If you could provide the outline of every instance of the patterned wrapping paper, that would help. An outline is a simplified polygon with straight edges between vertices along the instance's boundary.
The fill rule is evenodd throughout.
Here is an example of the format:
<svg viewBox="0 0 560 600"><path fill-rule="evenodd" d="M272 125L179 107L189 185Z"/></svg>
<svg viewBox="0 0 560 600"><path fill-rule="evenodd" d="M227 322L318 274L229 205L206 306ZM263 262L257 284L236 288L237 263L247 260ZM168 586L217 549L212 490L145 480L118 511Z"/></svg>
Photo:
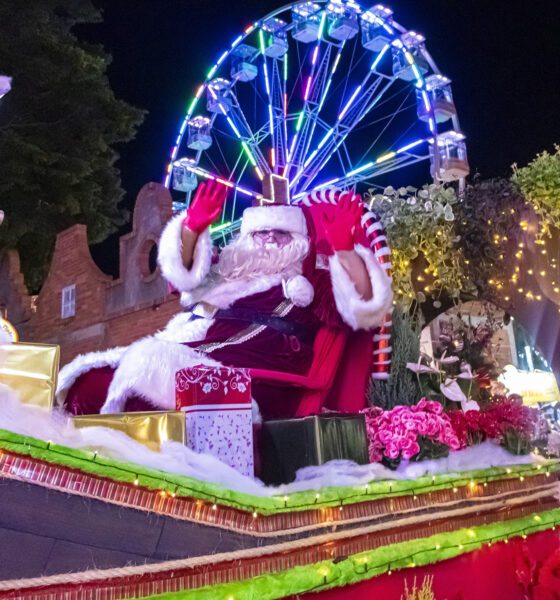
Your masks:
<svg viewBox="0 0 560 600"><path fill-rule="evenodd" d="M74 424L77 428L94 427L107 427L124 433L136 441L155 451L159 451L163 442L175 441L186 445L186 431L185 414L180 411L154 411L152 412L132 412L128 413L84 415L73 417Z"/></svg>
<svg viewBox="0 0 560 600"><path fill-rule="evenodd" d="M22 403L35 405L48 409L53 407L58 374L60 350L58 345L35 344L29 343L0 344L0 383L12 388L19 396Z"/></svg>
<svg viewBox="0 0 560 600"><path fill-rule="evenodd" d="M251 378L248 370L226 367L214 368L198 366L178 371L176 375L176 408L186 413L187 446L197 452L211 454L243 474L252 477L254 473L253 438L253 429L251 403Z"/></svg>

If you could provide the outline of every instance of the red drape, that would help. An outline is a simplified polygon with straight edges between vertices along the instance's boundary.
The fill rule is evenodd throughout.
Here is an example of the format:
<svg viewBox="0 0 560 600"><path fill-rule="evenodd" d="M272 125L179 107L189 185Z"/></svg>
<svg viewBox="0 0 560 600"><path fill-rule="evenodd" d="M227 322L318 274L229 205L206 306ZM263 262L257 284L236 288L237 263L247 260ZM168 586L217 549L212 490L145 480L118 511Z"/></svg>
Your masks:
<svg viewBox="0 0 560 600"><path fill-rule="evenodd" d="M445 561L428 566L394 572L390 575L386 574L361 583L322 592L299 595L299 600L378 600L400 600L404 596L405 580L411 590L415 577L417 586L421 586L425 576L433 576L433 592L437 600L560 600L560 585L550 584L551 577L542 577L549 568L542 568L549 557L560 551L560 533L550 530L529 536L526 540L519 538L510 540L508 544L500 543ZM550 587L559 587L555 591Z"/></svg>

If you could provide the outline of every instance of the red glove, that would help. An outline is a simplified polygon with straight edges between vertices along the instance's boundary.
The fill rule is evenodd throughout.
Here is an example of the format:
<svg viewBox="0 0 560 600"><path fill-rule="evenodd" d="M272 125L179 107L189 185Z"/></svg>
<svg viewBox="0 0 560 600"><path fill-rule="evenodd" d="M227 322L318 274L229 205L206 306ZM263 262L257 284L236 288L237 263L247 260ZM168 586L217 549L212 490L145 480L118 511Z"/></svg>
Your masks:
<svg viewBox="0 0 560 600"><path fill-rule="evenodd" d="M325 236L334 252L353 250L355 245L354 240L354 232L356 227L359 226L363 213L361 195L344 192L340 196L335 209L330 216L324 213L322 219Z"/></svg>
<svg viewBox="0 0 560 600"><path fill-rule="evenodd" d="M183 226L196 233L202 233L216 218L222 210L227 194L227 187L212 180L208 182L201 183L183 221Z"/></svg>

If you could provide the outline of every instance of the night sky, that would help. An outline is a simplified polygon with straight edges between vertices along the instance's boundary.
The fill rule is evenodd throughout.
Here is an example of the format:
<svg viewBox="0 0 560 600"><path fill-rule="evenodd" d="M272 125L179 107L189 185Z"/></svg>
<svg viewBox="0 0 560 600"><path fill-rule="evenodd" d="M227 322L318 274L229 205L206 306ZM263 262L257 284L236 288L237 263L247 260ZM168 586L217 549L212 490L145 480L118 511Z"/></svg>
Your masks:
<svg viewBox="0 0 560 600"><path fill-rule="evenodd" d="M441 72L453 79L453 92L463 132L467 135L471 173L479 172L482 177L507 176L514 161L524 165L538 152L560 142L560 40L558 34L560 22L560 3L555 0L535 0L531 2L515 0L395 0L385 3L395 11L395 19L404 26L425 34L427 46ZM80 28L77 33L81 38L101 43L114 58L107 75L117 96L149 112L135 140L119 148L123 185L127 193L125 204L131 209L138 190L148 181L161 181L168 154L186 110L187 103L215 59L247 25L280 6L282 2L266 0L92 0L104 13L104 23ZM117 245L114 239L93 251L96 259L107 271Z"/></svg>

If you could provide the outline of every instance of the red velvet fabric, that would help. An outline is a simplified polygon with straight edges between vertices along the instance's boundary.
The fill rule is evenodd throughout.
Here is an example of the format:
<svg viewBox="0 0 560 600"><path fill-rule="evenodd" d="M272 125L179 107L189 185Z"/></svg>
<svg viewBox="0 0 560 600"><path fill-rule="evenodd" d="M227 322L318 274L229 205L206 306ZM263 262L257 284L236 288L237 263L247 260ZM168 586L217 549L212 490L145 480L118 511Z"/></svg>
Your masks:
<svg viewBox="0 0 560 600"><path fill-rule="evenodd" d="M92 369L79 377L71 387L68 392L65 403L65 407L68 412L73 415L98 414L107 396L108 389L114 374L114 368L106 366L100 368ZM125 412L150 411L157 410L157 408L145 399L138 397L129 397L125 408Z"/></svg>
<svg viewBox="0 0 560 600"><path fill-rule="evenodd" d="M361 583L326 591L299 595L299 600L368 600L376 599L389 600L400 600L404 597L405 579L411 589L416 577L417 586L421 586L425 576L433 576L433 591L437 600L560 600L560 589L545 596L539 588L539 578L543 578L541 571L548 557L560 549L560 536L557 531L548 531L531 535L525 540L519 538L510 540L508 544L500 543L445 561L428 566L396 571L390 575L386 574Z"/></svg>

